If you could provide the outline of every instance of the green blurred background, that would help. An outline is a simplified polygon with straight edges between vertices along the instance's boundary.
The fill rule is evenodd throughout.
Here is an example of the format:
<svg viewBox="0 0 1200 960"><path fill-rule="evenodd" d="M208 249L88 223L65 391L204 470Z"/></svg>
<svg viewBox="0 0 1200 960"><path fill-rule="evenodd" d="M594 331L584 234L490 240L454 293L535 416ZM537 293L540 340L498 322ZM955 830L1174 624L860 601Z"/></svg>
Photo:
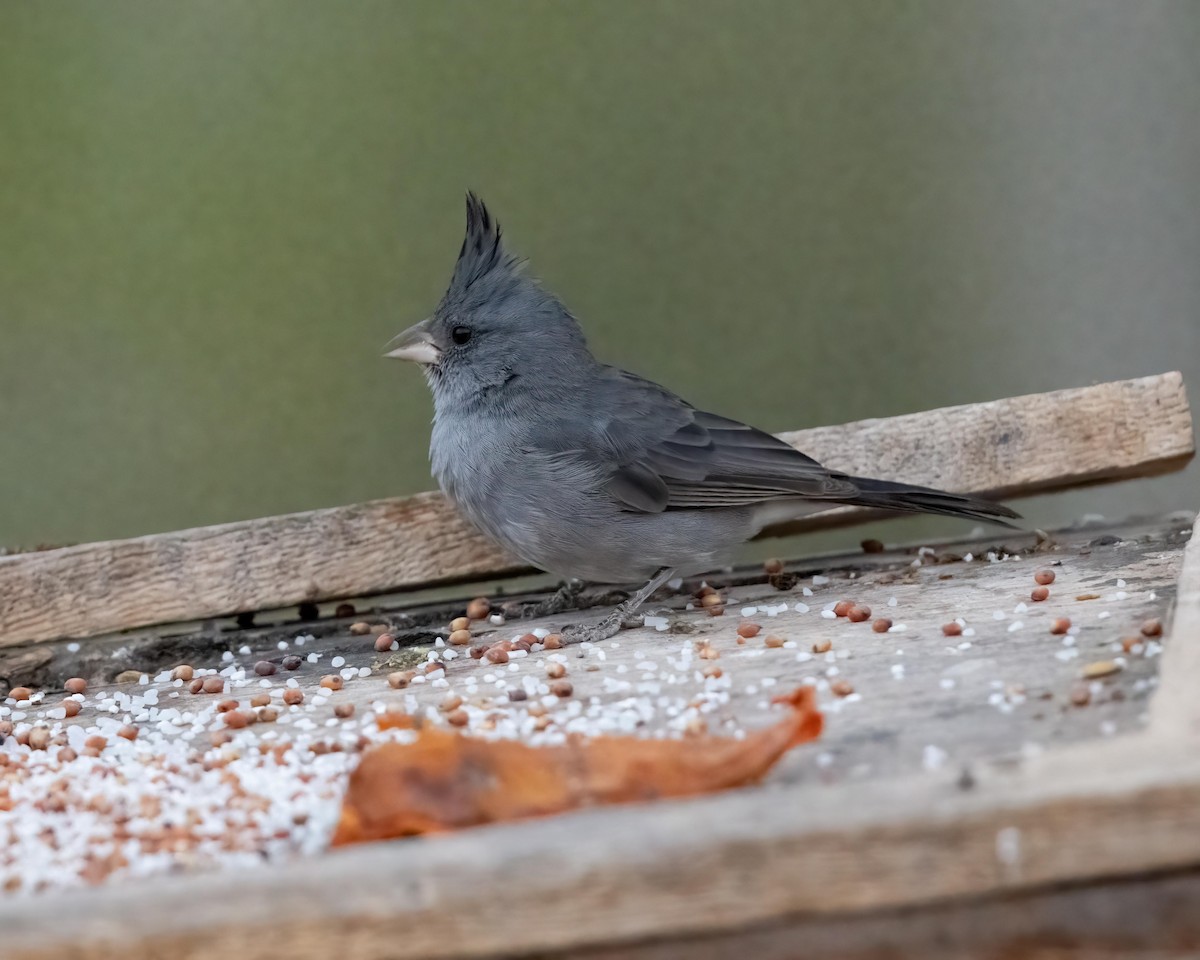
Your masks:
<svg viewBox="0 0 1200 960"><path fill-rule="evenodd" d="M599 355L671 385L690 400L776 431L1180 369L1200 398L1200 4L1186 0L1036 0L909 2L515 2L3 2L0 12L0 546L117 537L363 500L430 488L426 451L431 404L417 370L379 358L385 340L429 312L442 293L461 239L463 191L477 189L503 221L512 244L581 318ZM1032 523L1200 506L1196 468L1181 475L1026 503ZM964 531L932 522L907 529Z"/></svg>

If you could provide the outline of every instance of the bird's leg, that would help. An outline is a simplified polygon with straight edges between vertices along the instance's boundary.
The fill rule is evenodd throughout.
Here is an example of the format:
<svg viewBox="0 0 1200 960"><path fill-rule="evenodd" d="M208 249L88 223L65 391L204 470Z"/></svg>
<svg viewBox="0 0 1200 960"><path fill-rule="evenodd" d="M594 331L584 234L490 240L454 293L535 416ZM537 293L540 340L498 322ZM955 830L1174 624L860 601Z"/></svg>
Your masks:
<svg viewBox="0 0 1200 960"><path fill-rule="evenodd" d="M597 642L614 636L621 628L625 620L637 611L640 606L660 587L673 577L675 572L673 568L661 567L644 586L622 603L616 607L614 611L597 624L571 631L564 636L564 641L570 643L587 642Z"/></svg>
<svg viewBox="0 0 1200 960"><path fill-rule="evenodd" d="M585 586L584 581L572 578L564 581L560 584L555 594L539 602L526 605L521 612L522 618L537 618L549 616L568 611L578 609L580 597Z"/></svg>

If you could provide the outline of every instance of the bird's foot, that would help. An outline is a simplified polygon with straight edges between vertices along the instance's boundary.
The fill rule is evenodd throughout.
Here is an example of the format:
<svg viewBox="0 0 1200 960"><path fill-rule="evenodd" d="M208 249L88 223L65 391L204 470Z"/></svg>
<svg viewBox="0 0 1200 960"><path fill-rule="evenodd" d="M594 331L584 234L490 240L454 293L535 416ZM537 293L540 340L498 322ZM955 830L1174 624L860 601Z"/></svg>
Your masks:
<svg viewBox="0 0 1200 960"><path fill-rule="evenodd" d="M554 594L540 601L523 604L520 611L520 618L525 619L541 618L580 609L580 601L585 585L583 581L571 579L562 582Z"/></svg>

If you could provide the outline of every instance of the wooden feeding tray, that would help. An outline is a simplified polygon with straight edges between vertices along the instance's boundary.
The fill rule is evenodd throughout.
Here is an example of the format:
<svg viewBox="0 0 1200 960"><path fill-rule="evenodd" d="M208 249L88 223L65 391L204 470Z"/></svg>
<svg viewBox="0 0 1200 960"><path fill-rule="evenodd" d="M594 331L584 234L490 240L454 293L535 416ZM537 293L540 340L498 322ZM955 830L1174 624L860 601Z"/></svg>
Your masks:
<svg viewBox="0 0 1200 960"><path fill-rule="evenodd" d="M725 612L711 617L694 596L697 580L651 605L648 623L605 642L487 663L438 641L477 589L453 584L520 573L520 566L469 534L434 496L0 558L0 677L46 694L0 709L17 728L0 749L0 924L4 958L85 957L774 957L1188 955L1200 947L1200 546L1192 513L1029 533L987 529L959 542L789 561L778 575L744 568L713 576ZM570 732L739 736L773 722L771 695L804 683L817 686L827 728L819 741L792 751L761 786L696 799L600 809L419 839L324 851L347 772L376 733L376 713L394 706L441 723L454 711L469 733L554 743ZM1175 469L1194 453L1190 418L1178 374L787 435L828 464L960 489L1012 496ZM602 614L610 598L593 592L583 610L539 620L516 616L542 595L490 589L497 621L475 620L473 642L547 631ZM277 719L229 730L216 703L228 697L247 715L252 696L266 696ZM223 694L192 693L169 672L179 662L221 678ZM72 675L91 681L77 716L65 717L57 692ZM550 695L548 662L565 669L569 696ZM840 599L871 610L860 623L832 614ZM1053 572L1047 599L1032 599L1036 573ZM41 728L46 751L16 743ZM376 635L386 627L396 647L376 652ZM96 735L109 741L95 758L82 745ZM739 644L736 627L747 621L762 629ZM429 657L444 659L445 670L424 674ZM415 670L400 689L387 675ZM357 612L334 609L349 596Z"/></svg>

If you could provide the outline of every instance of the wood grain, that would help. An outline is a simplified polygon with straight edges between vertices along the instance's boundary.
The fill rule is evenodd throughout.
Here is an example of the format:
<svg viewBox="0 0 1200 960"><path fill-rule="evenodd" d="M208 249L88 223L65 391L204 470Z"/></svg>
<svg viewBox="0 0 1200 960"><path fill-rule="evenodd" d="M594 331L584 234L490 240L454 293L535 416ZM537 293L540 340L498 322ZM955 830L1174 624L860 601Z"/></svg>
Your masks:
<svg viewBox="0 0 1200 960"><path fill-rule="evenodd" d="M1158 690L1151 705L1151 731L1162 736L1200 737L1200 517L1192 528L1191 538L1185 550L1182 569L1178 581L1174 610L1167 629L1168 638L1165 642Z"/></svg>
<svg viewBox="0 0 1200 960"><path fill-rule="evenodd" d="M371 594L432 584L509 575L523 566L468 527L437 493L0 558L0 647L66 637L81 637L137 626L218 616L310 601ZM1020 496L1083 484L1149 475L1180 468L1194 453L1191 418L1180 373L1170 374L784 434L789 443L844 471L934 485L955 491ZM868 519L872 512L846 508L777 528L784 533Z"/></svg>
<svg viewBox="0 0 1200 960"><path fill-rule="evenodd" d="M236 877L212 875L128 883L41 899L0 903L6 958L44 960L67 948L77 960L240 957L303 960L335 956L381 958L516 956L715 932L792 918L911 907L1200 865L1200 758L1194 750L1166 750L1137 736L1058 750L962 791L950 776L905 778L871 785L751 790L688 802L601 810L417 841L372 844L297 863L289 870L245 869Z"/></svg>

